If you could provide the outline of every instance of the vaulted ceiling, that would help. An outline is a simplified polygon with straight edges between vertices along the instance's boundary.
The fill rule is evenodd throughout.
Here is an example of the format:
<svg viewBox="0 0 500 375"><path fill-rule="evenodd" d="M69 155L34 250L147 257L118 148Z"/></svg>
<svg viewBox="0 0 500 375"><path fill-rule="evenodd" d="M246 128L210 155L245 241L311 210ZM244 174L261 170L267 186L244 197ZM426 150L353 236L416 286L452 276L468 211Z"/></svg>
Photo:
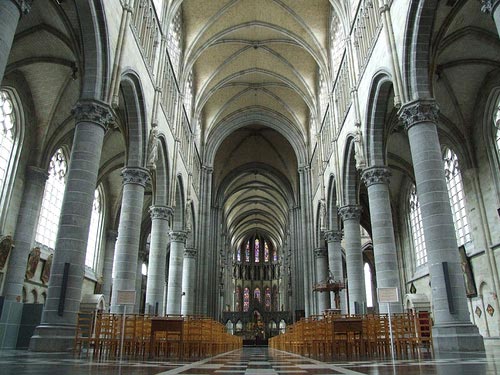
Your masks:
<svg viewBox="0 0 500 375"><path fill-rule="evenodd" d="M209 1L183 0L182 4L184 39L184 72L193 72L194 104L195 117L201 130L202 143L219 145L213 161L214 177L214 191L223 211L223 220L233 245L246 235L255 232L267 233L280 245L285 239L289 209L297 204L298 166L310 158L311 141L315 135L311 118L317 118L317 85L319 68L328 76L328 34L331 5L328 0L213 0Z"/></svg>

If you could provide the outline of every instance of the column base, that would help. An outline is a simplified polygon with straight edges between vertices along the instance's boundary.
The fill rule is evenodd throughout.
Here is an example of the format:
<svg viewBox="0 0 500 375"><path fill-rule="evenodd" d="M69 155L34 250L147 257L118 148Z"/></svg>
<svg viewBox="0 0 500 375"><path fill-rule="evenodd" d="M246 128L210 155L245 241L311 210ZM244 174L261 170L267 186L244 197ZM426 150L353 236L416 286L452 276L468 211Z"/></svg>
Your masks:
<svg viewBox="0 0 500 375"><path fill-rule="evenodd" d="M36 352L65 352L73 350L76 332L76 327L74 326L39 325L36 329L30 341L29 350Z"/></svg>
<svg viewBox="0 0 500 375"><path fill-rule="evenodd" d="M18 335L21 322L23 308L23 304L19 302L11 301L4 301L2 310L0 318L0 349L16 349L17 345Z"/></svg>
<svg viewBox="0 0 500 375"><path fill-rule="evenodd" d="M434 326L432 329L433 342L434 350L437 352L450 352L454 351L461 352L481 352L485 351L483 338L479 333L478 328L472 324L458 324L451 326L444 325L440 326Z"/></svg>

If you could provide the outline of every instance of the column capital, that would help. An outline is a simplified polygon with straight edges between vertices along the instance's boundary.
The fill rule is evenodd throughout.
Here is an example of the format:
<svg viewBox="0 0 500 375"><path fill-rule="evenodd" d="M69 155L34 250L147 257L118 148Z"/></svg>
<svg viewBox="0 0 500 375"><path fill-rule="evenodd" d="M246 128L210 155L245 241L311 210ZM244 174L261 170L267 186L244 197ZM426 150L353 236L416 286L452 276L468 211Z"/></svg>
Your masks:
<svg viewBox="0 0 500 375"><path fill-rule="evenodd" d="M327 257L327 249L323 247L319 247L314 249L314 254L315 258Z"/></svg>
<svg viewBox="0 0 500 375"><path fill-rule="evenodd" d="M96 100L86 99L82 99L75 105L71 112L75 119L76 123L83 122L90 122L96 124L100 126L106 131L114 122L114 116L111 107L106 103Z"/></svg>
<svg viewBox="0 0 500 375"><path fill-rule="evenodd" d="M123 185L128 184L137 184L145 187L150 177L149 171L147 169L140 167L126 167L122 169L121 175L123 178Z"/></svg>
<svg viewBox="0 0 500 375"><path fill-rule="evenodd" d="M338 211L344 221L351 220L357 220L359 221L361 215L362 209L359 205L348 205L340 207Z"/></svg>
<svg viewBox="0 0 500 375"><path fill-rule="evenodd" d="M38 182L45 183L48 177L48 173L47 170L34 166L27 166L26 168L26 172L25 172L27 176L30 180L35 180Z"/></svg>
<svg viewBox="0 0 500 375"><path fill-rule="evenodd" d="M196 258L197 254L197 249L191 248L185 248L184 251L184 258L189 258L193 259Z"/></svg>
<svg viewBox="0 0 500 375"><path fill-rule="evenodd" d="M185 242L187 238L187 233L188 232L179 230L180 231L171 231L169 232L170 240L173 242L180 242L185 243Z"/></svg>
<svg viewBox="0 0 500 375"><path fill-rule="evenodd" d="M365 185L368 187L375 184L382 184L389 185L390 181L391 174L390 170L386 167L382 166L376 166L370 167L365 169L362 174L361 178Z"/></svg>
<svg viewBox="0 0 500 375"><path fill-rule="evenodd" d="M339 242L342 240L343 236L343 235L342 231L338 230L328 230L324 232L325 239L327 243L335 242Z"/></svg>
<svg viewBox="0 0 500 375"><path fill-rule="evenodd" d="M169 219L173 214L173 208L168 206L167 206L155 205L157 206L152 206L150 207L150 211L151 219L154 220L158 219L159 220L169 220Z"/></svg>
<svg viewBox="0 0 500 375"><path fill-rule="evenodd" d="M437 123L438 119L439 111L439 107L434 99L418 99L407 103L402 106L398 113L399 117L403 123L405 130L407 131L413 126L423 122L428 122Z"/></svg>
<svg viewBox="0 0 500 375"><path fill-rule="evenodd" d="M497 6L500 5L500 0L481 0L481 11L484 13L489 14L493 14L494 11Z"/></svg>
<svg viewBox="0 0 500 375"><path fill-rule="evenodd" d="M12 0L18 7L21 13L22 14L26 15L30 12L33 1L34 0Z"/></svg>
<svg viewBox="0 0 500 375"><path fill-rule="evenodd" d="M302 174L309 171L311 169L309 165L302 165L298 167L298 170L299 174Z"/></svg>

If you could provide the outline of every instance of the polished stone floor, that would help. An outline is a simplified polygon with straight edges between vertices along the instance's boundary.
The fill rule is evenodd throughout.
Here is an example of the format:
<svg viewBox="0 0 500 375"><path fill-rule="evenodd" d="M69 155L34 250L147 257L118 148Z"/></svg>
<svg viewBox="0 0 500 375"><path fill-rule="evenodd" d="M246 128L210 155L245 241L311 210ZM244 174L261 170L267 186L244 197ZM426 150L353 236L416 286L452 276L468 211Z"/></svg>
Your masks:
<svg viewBox="0 0 500 375"><path fill-rule="evenodd" d="M177 374L186 375L222 375L226 374L245 375L299 374L304 375L356 374L384 375L395 374L414 375L418 374L427 375L439 374L446 375L466 375L500 374L500 352L488 350L485 355L469 355L458 353L453 353L446 356L416 360L389 360L348 362L348 361L327 363L262 347L245 347L244 349L224 354L197 362L190 363L175 361L122 361L94 361L84 358L76 358L66 353L33 353L26 351L0 351L0 375L21 375L25 374L48 375L106 375L110 374L129 375Z"/></svg>

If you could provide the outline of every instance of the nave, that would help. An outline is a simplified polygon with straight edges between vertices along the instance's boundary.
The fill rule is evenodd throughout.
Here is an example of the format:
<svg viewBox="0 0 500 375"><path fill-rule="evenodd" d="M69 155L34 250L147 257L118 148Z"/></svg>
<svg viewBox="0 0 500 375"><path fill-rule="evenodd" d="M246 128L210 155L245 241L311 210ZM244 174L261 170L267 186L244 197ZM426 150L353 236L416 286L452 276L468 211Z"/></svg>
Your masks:
<svg viewBox="0 0 500 375"><path fill-rule="evenodd" d="M421 374L430 375L438 374L443 375L485 375L500 373L500 352L487 349L486 355L479 353L449 353L446 357L434 358L422 358L418 360L395 360L359 361L323 362L293 354L263 347L245 347L241 349L192 363L176 361L123 361L121 366L119 360L93 361L83 358L77 358L67 353L38 353L22 351L0 351L0 365L2 375L22 375L26 374L49 375L61 375L65 374L80 375L105 375L109 374L132 375L168 375L172 374L193 375L211 375L224 374L239 375L282 374L319 375L342 374L356 375L360 374L373 375L398 374L413 375Z"/></svg>

